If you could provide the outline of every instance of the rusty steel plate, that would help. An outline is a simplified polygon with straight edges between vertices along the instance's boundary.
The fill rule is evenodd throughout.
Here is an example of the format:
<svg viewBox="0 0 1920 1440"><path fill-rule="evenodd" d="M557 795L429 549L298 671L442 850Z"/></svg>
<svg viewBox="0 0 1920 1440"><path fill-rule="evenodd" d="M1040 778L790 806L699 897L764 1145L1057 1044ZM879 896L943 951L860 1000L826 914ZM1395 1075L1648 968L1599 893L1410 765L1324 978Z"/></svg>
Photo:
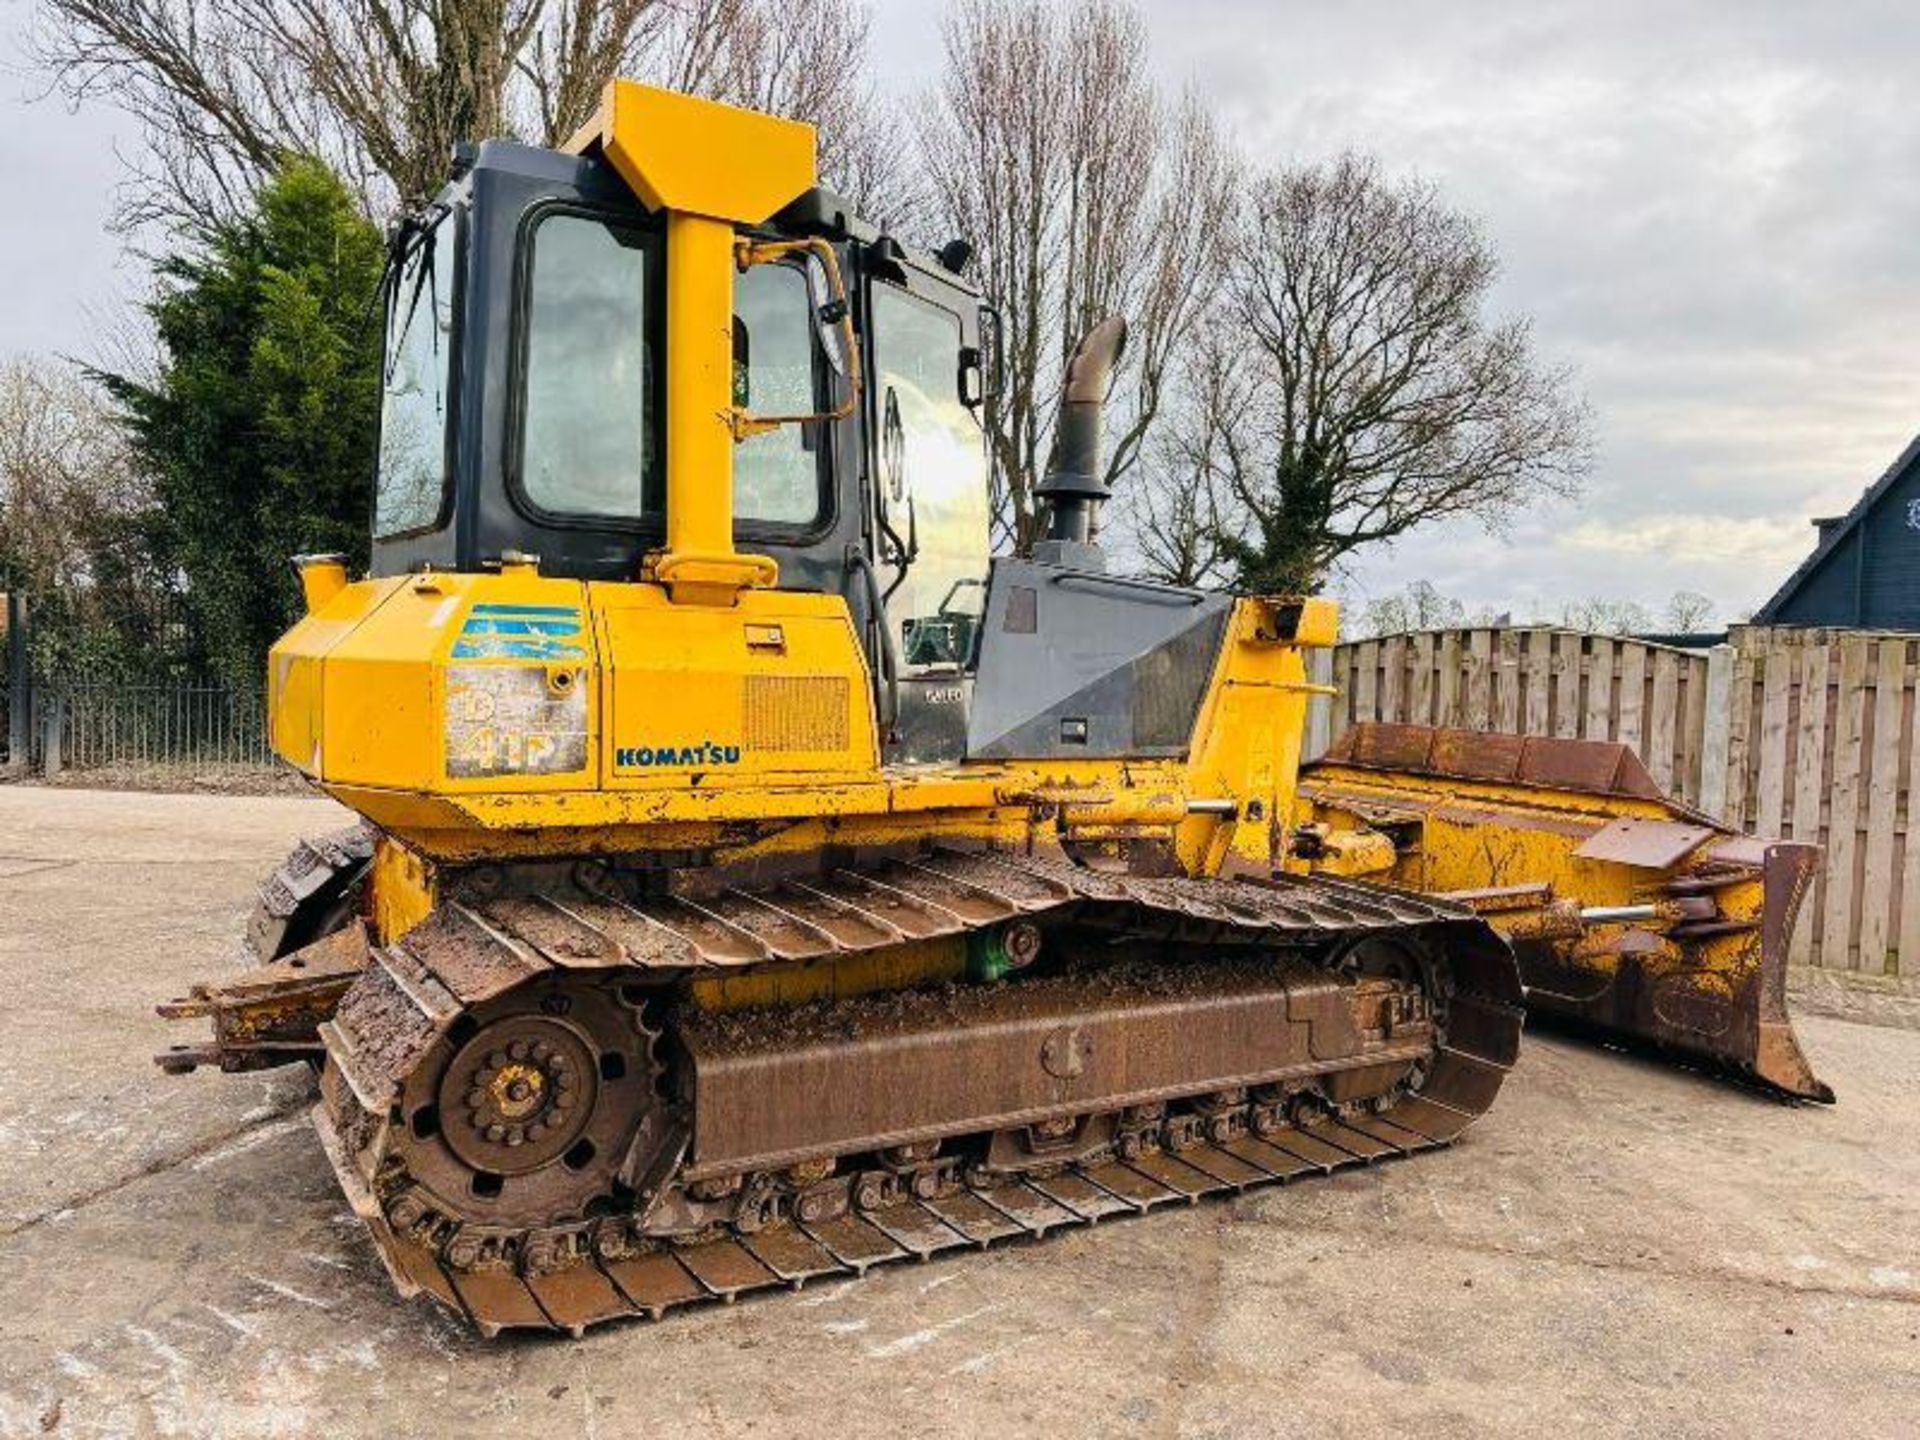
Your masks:
<svg viewBox="0 0 1920 1440"><path fill-rule="evenodd" d="M907 1252L924 1259L940 1251L969 1243L966 1236L943 1222L939 1216L916 1201L909 1199L890 1206L863 1212L863 1217Z"/></svg>
<svg viewBox="0 0 1920 1440"><path fill-rule="evenodd" d="M542 1310L555 1325L577 1335L588 1325L631 1314L633 1309L624 1296L601 1271L583 1263L555 1273L526 1276L526 1284Z"/></svg>
<svg viewBox="0 0 1920 1440"><path fill-rule="evenodd" d="M1032 1234L1039 1235L1059 1226L1080 1223L1080 1217L1073 1211L1049 1199L1029 1185L1020 1181L1008 1181L978 1192L981 1199Z"/></svg>
<svg viewBox="0 0 1920 1440"><path fill-rule="evenodd" d="M1742 834L1722 837L1711 846L1708 852L1709 859L1727 864L1760 867L1765 864L1769 851L1777 842L1765 837Z"/></svg>
<svg viewBox="0 0 1920 1440"><path fill-rule="evenodd" d="M763 1265L783 1280L797 1287L807 1279L820 1275L839 1273L842 1268L829 1251L793 1227L785 1226L742 1235L739 1242Z"/></svg>
<svg viewBox="0 0 1920 1440"><path fill-rule="evenodd" d="M903 1257L907 1253L888 1236L858 1216L846 1215L831 1220L802 1223L800 1227L807 1235L827 1250L847 1268L860 1274L867 1266Z"/></svg>
<svg viewBox="0 0 1920 1440"><path fill-rule="evenodd" d="M1029 1233L1026 1228L972 1194L963 1192L926 1201L927 1208L976 1245L985 1246L995 1241Z"/></svg>
<svg viewBox="0 0 1920 1440"><path fill-rule="evenodd" d="M1664 870L1674 865L1717 833L1707 825L1667 820L1619 817L1597 831L1571 853L1577 858L1655 870Z"/></svg>
<svg viewBox="0 0 1920 1440"><path fill-rule="evenodd" d="M661 1251L630 1258L606 1262L605 1272L638 1312L656 1316L675 1306L706 1298L709 1292L668 1251Z"/></svg>
<svg viewBox="0 0 1920 1440"><path fill-rule="evenodd" d="M1032 1177L1028 1183L1048 1199L1071 1210L1091 1223L1109 1215L1134 1213L1136 1207L1095 1185L1082 1176L1071 1172L1064 1172L1056 1175Z"/></svg>
<svg viewBox="0 0 1920 1440"><path fill-rule="evenodd" d="M1177 1151L1178 1157L1184 1163L1223 1184L1235 1188L1261 1183L1270 1178L1264 1169L1240 1159L1224 1148L1210 1144Z"/></svg>
<svg viewBox="0 0 1920 1440"><path fill-rule="evenodd" d="M1621 743L1545 736L1511 736L1452 728L1362 721L1344 732L1320 759L1302 768L1304 773L1342 766L1486 783L1526 785L1584 793L1657 800L1666 798L1633 749Z"/></svg>
<svg viewBox="0 0 1920 1440"><path fill-rule="evenodd" d="M676 1246L676 1258L714 1295L729 1299L740 1292L765 1287L779 1278L736 1241L720 1239L700 1244Z"/></svg>
<svg viewBox="0 0 1920 1440"><path fill-rule="evenodd" d="M1322 973L1297 972L1255 957L1186 971L1152 972L1158 982L1125 983L1128 972L1116 966L1093 977L1049 977L1010 987L887 996L807 1010L685 1017L679 1030L698 1094L691 1175L771 1167L816 1154L841 1153L987 1129L1006 1120L1156 1101L1172 1096L1344 1069L1362 1049L1347 991ZM1403 1063L1425 1055L1431 1036L1424 1032L1367 1050L1372 1063ZM862 1038L858 1047L841 1039L851 1026ZM838 1097L831 1108L812 1103L819 1094Z"/></svg>

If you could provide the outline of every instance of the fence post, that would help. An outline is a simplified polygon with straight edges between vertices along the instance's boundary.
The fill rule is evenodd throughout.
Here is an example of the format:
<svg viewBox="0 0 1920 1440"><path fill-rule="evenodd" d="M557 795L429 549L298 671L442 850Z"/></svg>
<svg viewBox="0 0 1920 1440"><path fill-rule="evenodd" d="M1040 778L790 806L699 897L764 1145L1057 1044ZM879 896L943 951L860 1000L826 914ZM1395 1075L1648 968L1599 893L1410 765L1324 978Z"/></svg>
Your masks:
<svg viewBox="0 0 1920 1440"><path fill-rule="evenodd" d="M9 700L8 769L14 773L25 773L30 766L32 730L31 666L28 647L29 606L26 596L16 588L7 593L8 672Z"/></svg>
<svg viewBox="0 0 1920 1440"><path fill-rule="evenodd" d="M63 766L62 744L66 707L66 696L57 692L50 697L46 710L45 730L42 754L43 774L48 777L54 777L61 773Z"/></svg>
<svg viewBox="0 0 1920 1440"><path fill-rule="evenodd" d="M1302 756L1303 762L1319 758L1331 746L1334 695L1326 694L1311 694L1308 699L1306 728ZM1307 652L1307 678L1312 685L1332 687L1334 679L1334 651L1330 648L1318 648Z"/></svg>
<svg viewBox="0 0 1920 1440"><path fill-rule="evenodd" d="M1726 817L1728 805L1731 707L1736 651L1733 645L1722 643L1708 650L1701 755L1699 808L1717 819Z"/></svg>

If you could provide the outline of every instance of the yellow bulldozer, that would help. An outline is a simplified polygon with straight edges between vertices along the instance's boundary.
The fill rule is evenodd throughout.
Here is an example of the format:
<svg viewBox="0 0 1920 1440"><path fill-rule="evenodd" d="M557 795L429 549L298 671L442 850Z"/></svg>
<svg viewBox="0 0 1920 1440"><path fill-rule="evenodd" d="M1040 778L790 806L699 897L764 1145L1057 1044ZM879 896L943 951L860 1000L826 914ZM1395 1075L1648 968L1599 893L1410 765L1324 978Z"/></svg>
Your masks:
<svg viewBox="0 0 1920 1440"><path fill-rule="evenodd" d="M1787 1095L1830 1100L1798 1051L1783 1006L1785 944L1815 853L1740 837L1666 799L1621 746L1363 726L1303 771L1308 649L1334 643L1336 611L1324 598L1203 593L1116 574L1099 544L1101 406L1125 330L1106 321L1074 353L1031 553L992 556L983 409L995 403L994 325L955 245L928 255L873 228L818 183L808 126L620 81L562 151L492 141L457 155L447 188L392 238L370 575L352 579L339 556L297 557L307 610L269 659L273 748L363 823L301 846L267 884L250 933L257 968L201 985L162 1014L212 1020L212 1038L159 1056L169 1071L313 1065L322 1146L399 1289L428 1294L485 1330L584 1326L1328 1172L1449 1144L1490 1105L1519 1052L1523 1002L1729 1067Z"/></svg>

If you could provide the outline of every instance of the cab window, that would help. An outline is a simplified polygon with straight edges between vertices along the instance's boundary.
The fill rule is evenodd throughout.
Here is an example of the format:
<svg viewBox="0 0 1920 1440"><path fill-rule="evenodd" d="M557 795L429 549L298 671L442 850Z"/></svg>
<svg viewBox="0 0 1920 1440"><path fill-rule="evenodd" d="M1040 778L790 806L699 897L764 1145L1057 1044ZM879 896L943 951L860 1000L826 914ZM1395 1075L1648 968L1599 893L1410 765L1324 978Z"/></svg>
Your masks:
<svg viewBox="0 0 1920 1440"><path fill-rule="evenodd" d="M557 211L542 218L534 230L525 317L525 352L518 480L527 500L544 511L635 521L663 513L663 488L657 440L654 275L659 250L652 232L617 227L588 216Z"/></svg>
<svg viewBox="0 0 1920 1440"><path fill-rule="evenodd" d="M527 307L519 472L521 489L533 506L556 514L657 522L665 508L659 338L663 320L656 297L661 254L654 232L615 226L587 216L559 212L543 218L534 231ZM733 334L734 402L764 414L813 412L819 382L805 278L791 266L763 264L736 277ZM737 443L734 453L735 516L743 526L811 525L821 510L820 426L785 426Z"/></svg>
<svg viewBox="0 0 1920 1440"><path fill-rule="evenodd" d="M401 265L389 308L387 349L382 368L381 426L375 498L374 532L381 539L427 529L439 523L447 486L447 422L453 348L455 220L451 214L443 216L434 230L417 241Z"/></svg>
<svg viewBox="0 0 1920 1440"><path fill-rule="evenodd" d="M818 399L821 383L810 307L804 273L790 264L756 264L736 277L733 337L733 403L760 415L812 414L824 408ZM738 442L733 453L735 522L806 526L816 522L821 511L822 468L820 462L821 424L785 425Z"/></svg>
<svg viewBox="0 0 1920 1440"><path fill-rule="evenodd" d="M960 321L952 312L898 289L875 284L872 303L875 365L873 388L877 442L875 517L882 536L881 555L906 571L888 603L889 619L898 637L904 674L916 675L955 671L970 664L984 600L989 551L988 466L982 429L960 395Z"/></svg>

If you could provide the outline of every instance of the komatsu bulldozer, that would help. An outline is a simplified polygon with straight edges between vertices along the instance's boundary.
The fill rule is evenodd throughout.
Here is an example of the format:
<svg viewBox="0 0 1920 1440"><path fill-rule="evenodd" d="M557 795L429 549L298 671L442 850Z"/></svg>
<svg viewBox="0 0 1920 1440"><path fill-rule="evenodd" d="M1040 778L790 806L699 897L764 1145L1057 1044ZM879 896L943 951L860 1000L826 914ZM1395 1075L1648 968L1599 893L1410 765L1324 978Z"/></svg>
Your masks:
<svg viewBox="0 0 1920 1440"><path fill-rule="evenodd" d="M352 579L339 556L297 558L307 611L270 654L272 745L363 824L300 847L268 884L250 933L257 968L201 985L161 1013L212 1020L213 1038L159 1056L168 1070L314 1065L320 1142L395 1283L496 1330L564 1329L1046 1231L1445 1146L1489 1107L1518 1054L1523 999L1726 1064L1790 1094L1822 1098L1783 1011L1784 944L1814 856L1736 836L1666 800L1621 747L1363 727L1303 773L1308 650L1336 640L1336 610L1325 598L1202 593L1118 574L1100 546L1100 406L1125 336L1117 320L1096 326L1073 355L1031 553L991 555L985 409L995 403L997 327L954 245L929 256L874 229L818 184L808 126L621 81L563 151L493 141L457 156L451 183L392 242L370 574Z"/></svg>

